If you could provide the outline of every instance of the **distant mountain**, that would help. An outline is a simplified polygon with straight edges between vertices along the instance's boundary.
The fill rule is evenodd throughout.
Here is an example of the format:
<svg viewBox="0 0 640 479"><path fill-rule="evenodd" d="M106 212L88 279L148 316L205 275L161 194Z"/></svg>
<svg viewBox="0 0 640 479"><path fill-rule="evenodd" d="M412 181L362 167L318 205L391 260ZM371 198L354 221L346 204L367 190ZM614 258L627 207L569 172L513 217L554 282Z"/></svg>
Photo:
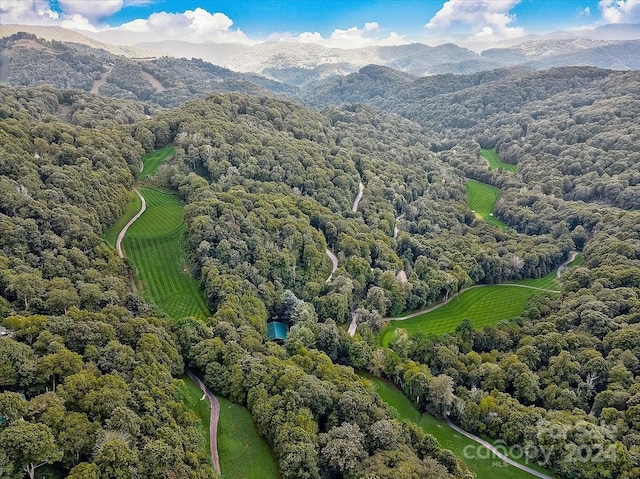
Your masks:
<svg viewBox="0 0 640 479"><path fill-rule="evenodd" d="M102 49L115 55L120 55L128 57L146 57L155 55L155 53L135 46L127 45L115 45L111 43L99 41L91 38L77 31L54 26L17 25L13 24L2 24L0 27L0 38L8 37L19 32L25 32L35 35L39 38L50 41L71 42L88 46L92 48Z"/></svg>
<svg viewBox="0 0 640 479"><path fill-rule="evenodd" d="M253 45L230 43L194 43L183 41L144 42L129 46L106 44L106 40L120 43L143 40L145 35L128 35L122 31L114 31L82 34L56 27L39 27L2 25L2 37L21 29L52 40L78 43L130 58L145 58L153 62L160 57L199 59L245 76L235 78L234 88L262 87L275 92L291 94L298 88L305 88L318 82L357 73L366 65L381 65L416 77L445 74L470 74L505 67L522 66L535 69L543 69L560 66L592 66L611 69L628 70L640 69L640 25L611 25L568 32L556 32L543 36L529 35L483 51L479 53L452 43L443 44L434 47L418 43L396 46L371 47L352 49L327 48L317 44L286 42L265 42ZM213 78L210 71L205 72L205 81L189 67L189 74L182 76L185 81L177 98L185 98L201 87L188 82L197 78L205 82L203 88L207 91L231 86L220 84L220 78ZM8 79L6 59L0 69L0 81ZM152 75L153 64L145 63L146 73ZM105 67L94 73L97 82ZM37 66L25 65L26 71L33 71ZM104 88L116 94L111 84ZM127 93L118 90L117 95L128 97ZM22 81L31 81L29 74ZM223 81L228 82L232 77L226 76ZM45 63L50 63L50 59L45 57Z"/></svg>
<svg viewBox="0 0 640 479"><path fill-rule="evenodd" d="M47 41L28 33L21 32L4 38L0 38L0 82L16 86L35 86L43 84L50 84L58 88L74 88L113 98L145 101L165 107L177 106L197 96L212 92L225 92L230 91L253 94L270 95L274 93L292 95L298 90L294 87L251 73L237 73L201 60L169 57L139 59L115 55L103 49L96 49L83 44L59 41Z"/></svg>
<svg viewBox="0 0 640 479"><path fill-rule="evenodd" d="M482 58L495 64L502 66L525 65L540 69L558 66L595 66L601 68L607 68L625 70L633 70L640 69L640 40L621 41L605 40L594 40L581 38L555 40L543 39L525 42L511 47L487 49L481 53Z"/></svg>

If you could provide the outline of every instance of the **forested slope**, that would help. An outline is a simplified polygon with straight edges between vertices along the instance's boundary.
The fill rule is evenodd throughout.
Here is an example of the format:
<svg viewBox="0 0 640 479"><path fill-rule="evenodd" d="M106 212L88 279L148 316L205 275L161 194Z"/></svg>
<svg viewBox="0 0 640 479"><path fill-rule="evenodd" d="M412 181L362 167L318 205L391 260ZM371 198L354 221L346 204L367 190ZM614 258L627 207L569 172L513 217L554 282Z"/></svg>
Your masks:
<svg viewBox="0 0 640 479"><path fill-rule="evenodd" d="M523 180L531 186L537 185L543 192L567 199L606 203L627 209L637 209L640 204L640 178L637 148L640 100L640 73L636 71L614 71L585 67L567 67L541 71L499 70L466 76L437 76L409 81L398 81L392 73L380 67L371 66L361 69L360 73L320 85L307 93L307 100L316 106L346 102L363 102L376 108L393 112L417 122L434 136L434 149L447 149L470 140L484 148L495 148L505 161L519 165ZM477 171L479 165L469 165L465 169Z"/></svg>
<svg viewBox="0 0 640 479"><path fill-rule="evenodd" d="M565 478L637 477L639 469L638 427L640 219L635 200L637 162L637 74L585 69L542 72L498 71L472 77L439 77L414 81L399 74L380 88L381 95L366 97L371 105L329 106L319 113L267 95L213 94L143 119L135 104L44 88L3 89L3 222L21 236L3 235L0 284L3 324L16 334L7 339L3 389L26 388L27 403L5 392L0 413L11 420L0 433L15 442L23 427L47 428L56 441L47 458L64 472L81 460L95 464L80 466L111 478L110 466L157 478L170 471L178 477L189 477L188 469L209 473L187 442L192 418L173 403L171 374L180 374L184 362L198 371L213 391L249 408L259 429L273 447L284 478L433 478L470 476L462 463L415 426L394 420L378 396L351 368L364 369L393 381L421 411L454 419L465 428L543 453L531 458ZM126 291L126 267L99 238L99 233L118 218L143 152L173 144L176 154L154 175L155 186L173 189L185 203L188 266L206 294L213 315L204 322L187 317L170 324L154 317L145 302ZM431 305L469 285L545 276L577 249L584 251L584 264L563 274L560 297L531 299L521 315L477 331L463 320L454 334L427 337L400 332L382 349L376 338L384 316ZM68 412L84 414L98 433L77 456L65 448L61 424L28 408L52 385ZM500 188L496 215L511 227L502 229L477 219L467 205L465 184L468 177ZM92 375L92 398L119 388L120 422L79 398L77 374ZM519 164L518 173L489 169L478 151L495 147L504 161ZM267 320L288 322L291 330L282 347L265 339ZM621 183L617 195L580 197L586 185ZM78 125L60 121L60 105L86 104ZM111 438L128 462L114 467L99 454ZM132 116L99 119L100 105L129 107ZM153 411L160 407L172 426L151 432ZM420 82L431 85L420 101L399 101L401 92L420 91ZM324 247L336 252L340 266L327 283L331 266ZM345 332L354 312L360 325L354 338ZM365 193L355 213L350 207L362 181ZM580 160L567 170L565 158L575 148ZM177 453L177 467L148 457L168 457ZM403 214L400 233L394 238L396 219ZM123 424L140 424L140 432L130 432ZM168 395L146 393L157 385ZM0 463L19 464L17 454ZM98 123L91 131L79 125ZM41 283L41 294L29 288ZM104 286L105 277L118 287Z"/></svg>

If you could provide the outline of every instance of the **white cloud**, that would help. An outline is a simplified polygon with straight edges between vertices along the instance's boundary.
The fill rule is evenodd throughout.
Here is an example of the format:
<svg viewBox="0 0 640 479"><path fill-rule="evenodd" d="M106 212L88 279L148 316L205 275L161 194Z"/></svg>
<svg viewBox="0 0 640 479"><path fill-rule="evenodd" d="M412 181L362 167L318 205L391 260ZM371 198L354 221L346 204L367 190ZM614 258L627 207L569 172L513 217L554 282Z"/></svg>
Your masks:
<svg viewBox="0 0 640 479"><path fill-rule="evenodd" d="M288 33L271 35L267 40L303 43L313 43L321 45L328 48L338 48L351 49L371 46L394 45L399 45L407 43L405 36L393 32L387 33L381 29L377 22L366 22L362 28L355 26L345 29L335 29L328 38L323 37L319 32L305 32L295 35Z"/></svg>
<svg viewBox="0 0 640 479"><path fill-rule="evenodd" d="M497 40L525 35L523 28L508 26L515 20L515 16L509 12L521 0L503 0L499 1L487 0L447 0L442 7L430 20L425 26L427 30L436 33L446 33L454 27L462 29L465 34L470 35L470 39Z"/></svg>
<svg viewBox="0 0 640 479"><path fill-rule="evenodd" d="M600 0L599 5L602 15L602 23L636 23L640 22L640 0Z"/></svg>
<svg viewBox="0 0 640 479"><path fill-rule="evenodd" d="M94 20L110 16L121 10L124 5L124 0L93 0L89 1L83 0L58 0L58 4L63 13L71 17L77 14L89 19Z"/></svg>
<svg viewBox="0 0 640 479"><path fill-rule="evenodd" d="M154 13L146 19L138 19L113 28L112 30L128 31L148 34L147 41L166 39L177 39L198 42L210 41L223 43L236 42L246 43L251 42L240 29L231 29L233 22L229 17L222 13L211 13L199 7L194 10L188 10L182 13L170 13L164 12Z"/></svg>
<svg viewBox="0 0 640 479"><path fill-rule="evenodd" d="M2 23L31 24L44 24L42 25L53 24L59 18L59 14L51 9L50 4L48 0L2 0L0 3L0 18Z"/></svg>
<svg viewBox="0 0 640 479"><path fill-rule="evenodd" d="M584 8L582 12L583 15L590 16L591 14L591 10L589 6L588 6Z"/></svg>

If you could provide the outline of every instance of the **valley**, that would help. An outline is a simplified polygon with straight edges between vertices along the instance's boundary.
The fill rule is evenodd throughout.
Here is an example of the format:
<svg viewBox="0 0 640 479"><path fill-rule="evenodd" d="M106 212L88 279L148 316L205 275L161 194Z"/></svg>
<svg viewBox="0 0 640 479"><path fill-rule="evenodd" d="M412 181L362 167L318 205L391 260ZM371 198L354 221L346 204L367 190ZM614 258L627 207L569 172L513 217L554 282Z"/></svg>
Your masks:
<svg viewBox="0 0 640 479"><path fill-rule="evenodd" d="M148 49L103 48L59 27L39 28L49 39L3 27L0 43L0 456L0 476L67 479L266 478L293 479L448 479L550 477L557 479L636 478L640 472L637 417L640 391L640 170L640 73L634 69L636 40L538 38L476 52L454 44L365 46L348 50L281 40L250 44L193 44L190 35L163 46L217 56L242 73L196 58L155 55L154 32L138 32ZM386 31L372 24L348 32L372 42ZM593 36L633 32L633 26L581 32ZM507 459L488 457L492 447L515 454ZM227 21L226 34L242 37L245 33ZM174 13L158 17L168 22L189 17ZM200 7L188 15L210 18ZM526 448L531 458L515 457Z"/></svg>

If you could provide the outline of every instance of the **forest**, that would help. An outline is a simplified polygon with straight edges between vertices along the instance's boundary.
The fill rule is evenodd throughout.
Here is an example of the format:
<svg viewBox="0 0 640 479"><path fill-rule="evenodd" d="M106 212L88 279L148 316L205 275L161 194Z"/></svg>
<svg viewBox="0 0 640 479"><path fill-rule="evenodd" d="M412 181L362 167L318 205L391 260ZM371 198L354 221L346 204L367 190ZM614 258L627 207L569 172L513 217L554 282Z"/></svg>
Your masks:
<svg viewBox="0 0 640 479"><path fill-rule="evenodd" d="M197 439L198 419L181 398L183 371L193 370L215 394L246 407L272 449L282 478L467 478L482 477L413 421L402 420L384 401L364 371L399 388L419 412L446 419L475 434L530 448L528 459L559 478L635 478L640 474L640 181L638 150L640 74L582 67L533 71L517 68L461 76L447 75L415 79L382 67L365 67L359 73L302 90L261 80L260 86L204 62L161 59L133 64L100 51L46 42L42 50L11 46L13 55L57 55L72 65L84 56L93 79L90 83L70 73L66 84L37 86L18 79L0 89L0 323L0 443L0 472L8 477L131 478L208 478L216 475ZM130 280L140 266L119 256L102 236L124 213L145 155L168 145L176 149L144 184L173 195L184 205L185 269L199 284L211 313L207 318L170 316L143 290L132 292ZM466 318L445 333L425 335L398 327L384 347L379 336L391 317L431 307L469 287L546 278L577 250L584 260L556 278L559 294L532 295L520 313L476 330ZM477 216L468 203L468 180L494 187L497 197L490 213L500 225ZM204 79L191 84L176 72L227 76L216 94ZM283 345L267 340L267 322L284 321L290 329ZM491 168L480 152L489 149L513 169ZM89 92L107 64L112 72L97 95ZM163 92L144 79L144 71L162 84ZM326 249L337 255L338 267L333 271ZM25 37L2 42L44 42ZM358 324L354 336L346 331L352 320ZM363 199L353 207L361 183Z"/></svg>

